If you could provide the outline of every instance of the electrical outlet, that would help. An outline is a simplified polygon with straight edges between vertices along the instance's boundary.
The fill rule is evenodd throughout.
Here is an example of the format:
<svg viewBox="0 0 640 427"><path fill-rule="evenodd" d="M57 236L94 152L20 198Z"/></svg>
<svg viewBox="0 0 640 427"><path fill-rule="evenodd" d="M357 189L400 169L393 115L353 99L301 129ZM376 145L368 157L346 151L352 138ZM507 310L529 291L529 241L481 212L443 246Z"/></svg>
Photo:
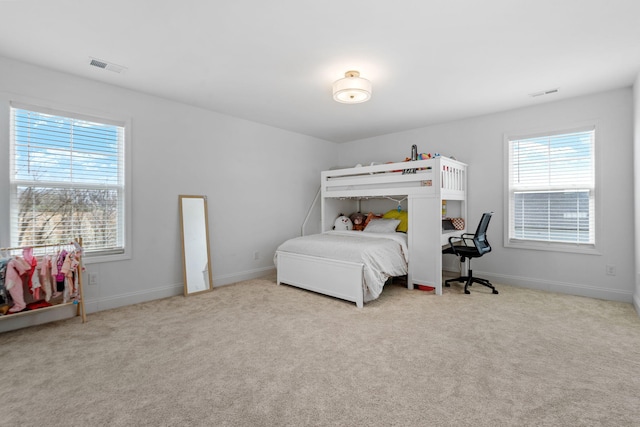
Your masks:
<svg viewBox="0 0 640 427"><path fill-rule="evenodd" d="M90 272L89 274L88 272L89 284L90 285L98 285L98 273L96 272Z"/></svg>
<svg viewBox="0 0 640 427"><path fill-rule="evenodd" d="M607 275L615 276L616 274L616 269L614 265L606 265L605 270Z"/></svg>

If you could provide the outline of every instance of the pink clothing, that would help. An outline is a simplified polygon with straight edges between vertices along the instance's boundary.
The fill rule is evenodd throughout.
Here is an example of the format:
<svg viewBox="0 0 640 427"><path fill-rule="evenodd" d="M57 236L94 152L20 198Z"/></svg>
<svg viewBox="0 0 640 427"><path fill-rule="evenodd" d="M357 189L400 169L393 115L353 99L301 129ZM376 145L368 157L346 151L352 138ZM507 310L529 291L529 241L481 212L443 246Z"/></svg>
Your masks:
<svg viewBox="0 0 640 427"><path fill-rule="evenodd" d="M23 258L30 264L32 263L33 255L33 249L32 247L28 247L23 249Z"/></svg>
<svg viewBox="0 0 640 427"><path fill-rule="evenodd" d="M58 255L55 264L52 268L56 281L61 282L64 280L66 273L62 271L63 266L65 261L67 257L67 251L63 249Z"/></svg>
<svg viewBox="0 0 640 427"><path fill-rule="evenodd" d="M37 261L36 257L32 257L30 262L31 266L30 270L27 274L28 280L28 288L32 295L34 295L34 299L37 300L39 299L39 290L40 286L37 275L35 275L36 280L34 282L33 278L36 271L37 265ZM25 260L27 260L26 258L25 256Z"/></svg>
<svg viewBox="0 0 640 427"><path fill-rule="evenodd" d="M76 271L77 268L79 264L79 255L72 253L70 255L70 265L71 273L75 271Z"/></svg>
<svg viewBox="0 0 640 427"><path fill-rule="evenodd" d="M51 260L50 265L51 269L52 279L55 280L58 273L58 271L57 264L55 260Z"/></svg>
<svg viewBox="0 0 640 427"><path fill-rule="evenodd" d="M68 252L63 249L55 256L49 255L36 258L33 253L33 247L22 248L22 257L17 256L7 262L5 277L5 288L8 292L13 303L9 313L17 313L27 308L25 297L28 288L35 301L43 297L47 301L60 295L60 291L64 291L63 302L78 298L78 275L82 273L77 271L80 264L80 259L82 255L82 248L76 244L76 252ZM44 295L40 295L40 289L44 291ZM28 286L26 290L23 286Z"/></svg>
<svg viewBox="0 0 640 427"><path fill-rule="evenodd" d="M12 289L13 286L18 285L22 286L22 280L21 276L30 270L31 266L23 258L17 257L9 261L7 265L7 269L5 279L5 288L8 290Z"/></svg>
<svg viewBox="0 0 640 427"><path fill-rule="evenodd" d="M48 301L51 299L52 293L52 288L51 265L51 259L49 255L45 255L42 259L38 270L40 283L45 293L45 300Z"/></svg>
<svg viewBox="0 0 640 427"><path fill-rule="evenodd" d="M71 268L71 254L66 254L61 268L60 271L64 276L68 276L72 273Z"/></svg>
<svg viewBox="0 0 640 427"><path fill-rule="evenodd" d="M62 267L59 271L64 274L64 301L67 302L73 293L73 282L72 280L73 272L71 269L71 254L66 254Z"/></svg>
<svg viewBox="0 0 640 427"><path fill-rule="evenodd" d="M22 311L26 306L24 298L23 281L21 276L30 270L31 266L22 258L16 257L10 261L7 265L5 280L5 287L9 292L14 304L8 311L11 313Z"/></svg>
<svg viewBox="0 0 640 427"><path fill-rule="evenodd" d="M76 271L79 264L79 261L74 253L69 253L65 261L65 265L69 262L68 270L66 273L67 280L69 284L69 290L71 297L76 293L77 289L74 272Z"/></svg>
<svg viewBox="0 0 640 427"><path fill-rule="evenodd" d="M16 285L18 286L13 286L11 290L9 290L9 294L10 294L14 304L9 310L9 313L13 313L23 311L26 305L24 298L23 289L22 285Z"/></svg>

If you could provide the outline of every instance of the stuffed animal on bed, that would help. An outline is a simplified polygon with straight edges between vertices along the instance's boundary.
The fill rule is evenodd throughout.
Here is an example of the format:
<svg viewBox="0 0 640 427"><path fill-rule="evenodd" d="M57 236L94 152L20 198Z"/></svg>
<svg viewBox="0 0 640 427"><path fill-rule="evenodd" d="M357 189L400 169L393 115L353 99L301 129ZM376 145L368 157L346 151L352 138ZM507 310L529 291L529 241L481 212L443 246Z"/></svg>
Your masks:
<svg viewBox="0 0 640 427"><path fill-rule="evenodd" d="M340 213L338 217L335 221L333 229L336 230L352 230L353 228L353 224L351 220L347 217Z"/></svg>
<svg viewBox="0 0 640 427"><path fill-rule="evenodd" d="M353 226L353 230L357 231L361 231L364 230L365 224L365 219L366 219L365 215L360 212L358 212L350 215L350 217L349 217L352 222Z"/></svg>

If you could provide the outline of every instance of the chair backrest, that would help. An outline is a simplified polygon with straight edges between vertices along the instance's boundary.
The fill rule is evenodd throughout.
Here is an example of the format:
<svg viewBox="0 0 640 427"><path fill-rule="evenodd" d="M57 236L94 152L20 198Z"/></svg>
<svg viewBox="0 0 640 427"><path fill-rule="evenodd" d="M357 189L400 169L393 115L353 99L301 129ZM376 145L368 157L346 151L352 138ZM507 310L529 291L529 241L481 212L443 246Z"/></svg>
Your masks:
<svg viewBox="0 0 640 427"><path fill-rule="evenodd" d="M494 212L489 212L483 214L477 229L473 238L474 243L480 255L487 253L491 251L491 247L486 237L486 234L489 223Z"/></svg>

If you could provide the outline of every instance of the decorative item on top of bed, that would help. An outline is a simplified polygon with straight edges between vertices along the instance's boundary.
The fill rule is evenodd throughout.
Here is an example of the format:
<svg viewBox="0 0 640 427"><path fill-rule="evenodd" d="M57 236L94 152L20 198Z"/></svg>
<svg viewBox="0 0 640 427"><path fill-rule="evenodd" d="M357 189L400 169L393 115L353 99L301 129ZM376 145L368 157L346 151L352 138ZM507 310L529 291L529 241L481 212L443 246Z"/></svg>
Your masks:
<svg viewBox="0 0 640 427"><path fill-rule="evenodd" d="M412 145L410 161L414 161L418 160L418 154L417 147L414 143L414 145ZM417 170L415 168L411 169L407 169L403 170L402 174L416 173Z"/></svg>
<svg viewBox="0 0 640 427"><path fill-rule="evenodd" d="M439 153L434 153L433 155L430 153L418 153L417 145L413 144L411 150L411 156L405 158L404 162L407 162L421 160L426 160L437 157L441 157ZM413 174L417 173L418 169L414 168L408 169L403 169L401 174Z"/></svg>

